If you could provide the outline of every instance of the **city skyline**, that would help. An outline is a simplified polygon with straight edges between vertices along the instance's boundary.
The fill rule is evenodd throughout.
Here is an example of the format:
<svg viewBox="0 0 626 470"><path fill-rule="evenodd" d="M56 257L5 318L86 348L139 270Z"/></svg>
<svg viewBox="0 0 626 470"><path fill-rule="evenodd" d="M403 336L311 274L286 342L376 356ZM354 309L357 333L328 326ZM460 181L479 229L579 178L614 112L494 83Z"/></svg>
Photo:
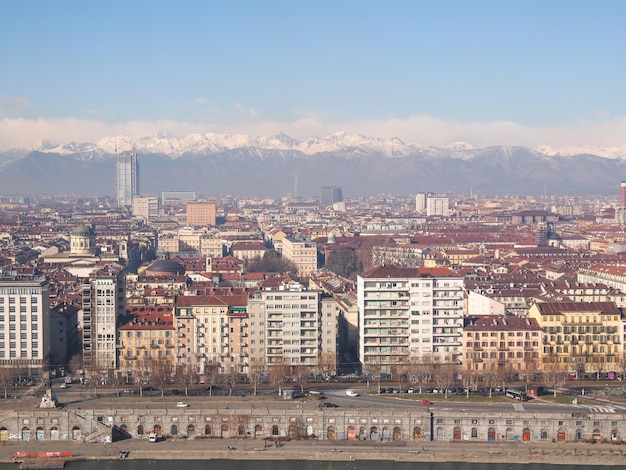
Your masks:
<svg viewBox="0 0 626 470"><path fill-rule="evenodd" d="M9 20L0 35L6 45L5 60L11 72L0 77L0 149L36 146L42 139L56 144L93 141L112 135L146 136L162 132L178 137L207 132L271 135L281 132L303 139L343 132L386 138L397 137L414 144L443 145L463 141L475 146L520 145L548 150L624 148L622 136L626 124L621 79L625 71L619 59L625 33L620 23L625 4L607 1L595 6L584 2L527 2L522 6L483 2L471 5L455 1L434 4L425 2L396 2L385 6L372 2L317 2L313 5L284 2L247 2L217 5L194 2L153 4L142 1L129 4L114 1L105 5L70 2L53 6L24 2L7 6L5 14Z"/></svg>

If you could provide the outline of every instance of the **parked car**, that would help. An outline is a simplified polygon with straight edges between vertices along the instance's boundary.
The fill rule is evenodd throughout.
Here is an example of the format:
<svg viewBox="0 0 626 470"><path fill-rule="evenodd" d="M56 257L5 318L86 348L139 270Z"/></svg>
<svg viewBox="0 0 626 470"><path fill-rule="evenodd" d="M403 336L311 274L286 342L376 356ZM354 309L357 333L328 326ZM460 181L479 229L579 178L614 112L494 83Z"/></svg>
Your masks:
<svg viewBox="0 0 626 470"><path fill-rule="evenodd" d="M351 390L347 390L346 393L347 396L352 397L358 397L361 395L355 391Z"/></svg>
<svg viewBox="0 0 626 470"><path fill-rule="evenodd" d="M178 402L176 406L179 408L184 408L188 407L188 404L185 402Z"/></svg>
<svg viewBox="0 0 626 470"><path fill-rule="evenodd" d="M320 408L335 408L339 406L335 404L330 402L324 402L319 404Z"/></svg>
<svg viewBox="0 0 626 470"><path fill-rule="evenodd" d="M157 441L157 437L155 433L153 432L149 434L148 437L149 442L151 442L153 443Z"/></svg>
<svg viewBox="0 0 626 470"><path fill-rule="evenodd" d="M69 386L65 383L62 383L60 388L63 389L65 389Z"/></svg>

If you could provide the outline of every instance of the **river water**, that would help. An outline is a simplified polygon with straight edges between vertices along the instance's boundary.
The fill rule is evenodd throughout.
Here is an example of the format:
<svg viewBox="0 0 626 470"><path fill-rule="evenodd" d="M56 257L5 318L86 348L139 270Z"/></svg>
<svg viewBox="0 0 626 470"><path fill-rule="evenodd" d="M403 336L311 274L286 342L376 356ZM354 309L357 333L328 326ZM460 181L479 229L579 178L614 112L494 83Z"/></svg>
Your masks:
<svg viewBox="0 0 626 470"><path fill-rule="evenodd" d="M583 466L532 464L490 464L468 463L431 463L368 461L309 461L291 460L277 461L205 460L189 460L179 461L157 460L129 460L123 461L116 460L112 461L82 461L68 462L65 468L73 470L170 470L178 465L184 466L186 470L205 470L209 469L230 470L582 470ZM16 470L16 464L5 464L0 466L0 470ZM586 466L585 470L596 470L607 469L603 466Z"/></svg>

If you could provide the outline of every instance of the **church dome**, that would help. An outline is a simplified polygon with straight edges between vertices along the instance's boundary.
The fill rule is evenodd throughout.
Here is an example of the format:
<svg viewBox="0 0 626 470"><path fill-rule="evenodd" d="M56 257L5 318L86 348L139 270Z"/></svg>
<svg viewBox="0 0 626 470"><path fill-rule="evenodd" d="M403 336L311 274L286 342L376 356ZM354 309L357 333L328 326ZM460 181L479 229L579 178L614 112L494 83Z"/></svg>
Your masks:
<svg viewBox="0 0 626 470"><path fill-rule="evenodd" d="M150 265L146 270L146 275L181 275L185 273L185 267L181 264L171 260L158 260Z"/></svg>
<svg viewBox="0 0 626 470"><path fill-rule="evenodd" d="M92 228L84 224L81 224L74 229L71 234L74 235L79 235L88 236L93 234L93 232Z"/></svg>

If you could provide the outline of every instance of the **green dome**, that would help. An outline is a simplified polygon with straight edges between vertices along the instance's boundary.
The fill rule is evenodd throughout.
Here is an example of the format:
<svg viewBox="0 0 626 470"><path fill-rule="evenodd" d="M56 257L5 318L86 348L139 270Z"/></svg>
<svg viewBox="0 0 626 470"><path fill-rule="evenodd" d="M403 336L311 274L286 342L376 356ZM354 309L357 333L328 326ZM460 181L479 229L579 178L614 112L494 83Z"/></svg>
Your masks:
<svg viewBox="0 0 626 470"><path fill-rule="evenodd" d="M78 226L72 231L72 235L79 235L88 236L93 234L93 231L89 226L82 224Z"/></svg>

